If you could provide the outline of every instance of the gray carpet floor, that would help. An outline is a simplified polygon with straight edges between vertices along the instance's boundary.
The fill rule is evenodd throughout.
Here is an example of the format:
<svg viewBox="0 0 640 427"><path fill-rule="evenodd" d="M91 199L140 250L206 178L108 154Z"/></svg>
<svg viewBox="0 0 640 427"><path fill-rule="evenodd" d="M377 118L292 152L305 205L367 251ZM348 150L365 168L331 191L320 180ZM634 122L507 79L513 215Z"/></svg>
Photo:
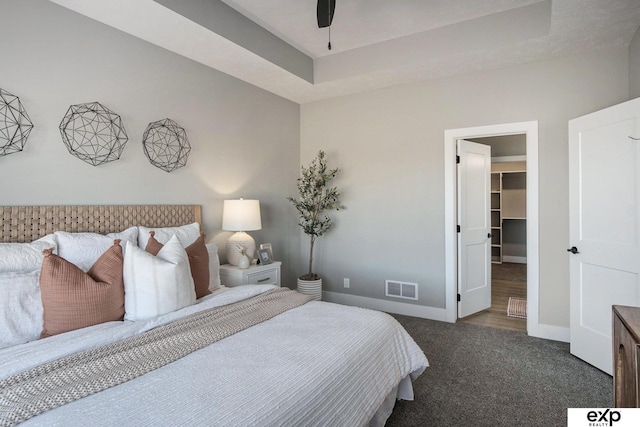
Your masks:
<svg viewBox="0 0 640 427"><path fill-rule="evenodd" d="M594 408L611 407L613 403L612 377L569 354L569 344L530 337L524 333L462 323L451 324L397 315L393 315L405 328L423 350L431 365L414 383L415 401L397 401L393 414L387 422L388 427L408 426L565 426L567 422L567 408Z"/></svg>

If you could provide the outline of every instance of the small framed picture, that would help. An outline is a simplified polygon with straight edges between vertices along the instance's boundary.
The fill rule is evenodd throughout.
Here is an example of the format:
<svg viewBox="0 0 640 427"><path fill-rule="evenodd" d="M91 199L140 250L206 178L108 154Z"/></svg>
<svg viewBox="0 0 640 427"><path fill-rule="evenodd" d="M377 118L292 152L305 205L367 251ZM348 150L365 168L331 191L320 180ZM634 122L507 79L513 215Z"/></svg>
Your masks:
<svg viewBox="0 0 640 427"><path fill-rule="evenodd" d="M258 251L260 263L262 265L271 264L273 261L270 249L259 249Z"/></svg>
<svg viewBox="0 0 640 427"><path fill-rule="evenodd" d="M269 251L270 257L272 261L274 259L273 254L272 247L271 243L264 243L260 244L260 249L265 249Z"/></svg>

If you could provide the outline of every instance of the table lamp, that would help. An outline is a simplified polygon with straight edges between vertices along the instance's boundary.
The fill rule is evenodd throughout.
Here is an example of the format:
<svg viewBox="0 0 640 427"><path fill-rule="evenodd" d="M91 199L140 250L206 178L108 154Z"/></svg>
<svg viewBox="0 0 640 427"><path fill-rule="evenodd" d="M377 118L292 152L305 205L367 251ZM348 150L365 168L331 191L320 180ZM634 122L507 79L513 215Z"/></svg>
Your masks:
<svg viewBox="0 0 640 427"><path fill-rule="evenodd" d="M232 265L238 265L239 259L241 255L241 248L244 249L244 254L251 260L253 259L256 247L255 241L246 231L261 230L261 220L259 200L246 200L242 198L238 200L224 200L223 211L222 229L226 231L236 231L228 240L226 244L226 252L227 262Z"/></svg>

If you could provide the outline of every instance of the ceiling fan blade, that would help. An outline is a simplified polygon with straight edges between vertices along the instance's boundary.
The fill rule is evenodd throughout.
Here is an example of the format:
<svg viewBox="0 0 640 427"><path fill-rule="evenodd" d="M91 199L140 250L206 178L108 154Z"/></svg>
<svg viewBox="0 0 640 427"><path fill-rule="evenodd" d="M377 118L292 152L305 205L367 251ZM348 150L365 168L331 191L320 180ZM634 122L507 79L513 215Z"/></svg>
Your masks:
<svg viewBox="0 0 640 427"><path fill-rule="evenodd" d="M335 0L318 0L317 5L317 16L318 28L322 28L327 27L331 25L334 13L335 7Z"/></svg>

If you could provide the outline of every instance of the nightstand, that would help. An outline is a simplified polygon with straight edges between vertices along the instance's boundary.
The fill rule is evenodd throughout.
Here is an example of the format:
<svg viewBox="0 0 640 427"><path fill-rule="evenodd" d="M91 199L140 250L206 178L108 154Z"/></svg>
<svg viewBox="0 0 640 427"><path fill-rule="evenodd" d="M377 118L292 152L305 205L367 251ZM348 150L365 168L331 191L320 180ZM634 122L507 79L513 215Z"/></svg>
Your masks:
<svg viewBox="0 0 640 427"><path fill-rule="evenodd" d="M270 264L262 265L252 264L249 268L241 269L236 266L229 264L224 264L220 266L220 274L221 284L228 287L231 287L248 284L271 284L281 287L281 262L275 261Z"/></svg>

